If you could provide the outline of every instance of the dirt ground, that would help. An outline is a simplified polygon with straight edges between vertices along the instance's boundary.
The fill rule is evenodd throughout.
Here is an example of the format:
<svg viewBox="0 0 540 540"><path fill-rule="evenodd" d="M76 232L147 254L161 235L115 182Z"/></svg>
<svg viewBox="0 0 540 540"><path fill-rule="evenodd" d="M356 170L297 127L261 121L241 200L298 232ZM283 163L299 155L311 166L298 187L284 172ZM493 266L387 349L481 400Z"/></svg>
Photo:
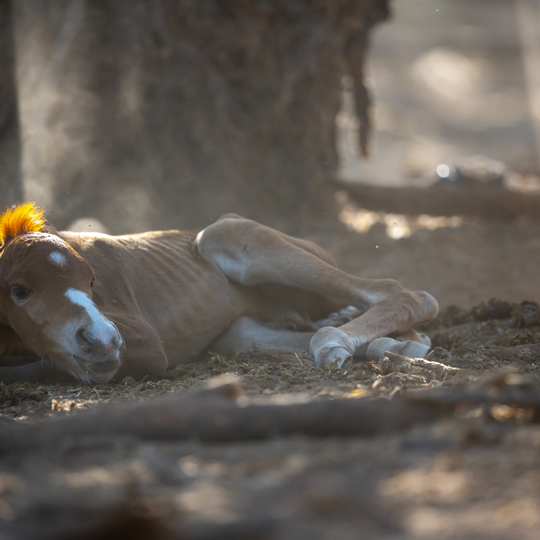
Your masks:
<svg viewBox="0 0 540 540"><path fill-rule="evenodd" d="M275 356L241 355L226 358L209 353L197 363L179 366L159 379L84 386L28 383L0 386L0 539L146 539L426 539L537 539L540 525L540 433L538 406L503 402L475 403L464 401L448 415L402 429L381 429L372 435L315 437L303 435L274 436L261 440L210 443L195 439L151 441L142 437L121 435L104 438L62 436L53 446L40 444L21 450L9 450L9 437L16 425L46 432L48 426L70 416L83 420L97 411L110 411L110 404L152 403L164 396L196 394L212 377L231 372L241 377L243 393L238 399L239 407L270 404L285 407L300 403L347 400L367 403L381 397L395 403L412 393L426 390L456 392L540 395L540 334L538 225L529 223L467 223L459 229L424 230L398 241L387 238L380 226L365 234L349 233L338 239L320 234L316 237L348 271L371 277L395 277L410 288L427 290L439 298L443 309L437 319L421 328L432 337L433 348L424 367L359 359L339 372L322 372L303 354Z"/></svg>

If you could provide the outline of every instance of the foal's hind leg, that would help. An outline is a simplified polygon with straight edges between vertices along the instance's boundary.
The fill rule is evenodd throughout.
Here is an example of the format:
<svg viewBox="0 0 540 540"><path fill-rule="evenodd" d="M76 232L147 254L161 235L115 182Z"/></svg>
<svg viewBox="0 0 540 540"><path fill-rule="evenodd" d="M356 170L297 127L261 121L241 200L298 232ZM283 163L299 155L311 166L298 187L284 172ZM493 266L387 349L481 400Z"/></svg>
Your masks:
<svg viewBox="0 0 540 540"><path fill-rule="evenodd" d="M224 354L235 352L246 353L256 350L263 354L272 354L305 351L309 351L309 343L315 332L304 332L274 329L266 326L246 316L242 316L223 334L219 337L208 347L208 351Z"/></svg>
<svg viewBox="0 0 540 540"><path fill-rule="evenodd" d="M351 358L358 347L377 338L391 334L404 334L418 323L434 318L438 309L437 301L426 292L410 292L394 280L371 280L354 277L343 272L333 266L331 257L323 250L314 244L293 238L246 219L226 217L201 232L197 238L197 247L202 257L219 267L229 279L251 286L273 283L310 291L365 311L362 315L338 328L322 327L311 339L310 349L318 365L322 367L341 366L346 359Z"/></svg>

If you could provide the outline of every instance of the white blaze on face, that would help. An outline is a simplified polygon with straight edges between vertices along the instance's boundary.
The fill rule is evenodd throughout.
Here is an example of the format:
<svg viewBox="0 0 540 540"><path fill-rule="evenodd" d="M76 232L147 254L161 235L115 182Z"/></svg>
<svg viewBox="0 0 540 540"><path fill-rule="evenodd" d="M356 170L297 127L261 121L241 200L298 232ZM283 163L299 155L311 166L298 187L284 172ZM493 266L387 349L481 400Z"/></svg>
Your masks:
<svg viewBox="0 0 540 540"><path fill-rule="evenodd" d="M91 325L90 329L93 339L105 344L107 344L111 342L115 336L118 336L118 332L115 326L101 314L93 302L87 294L79 290L70 288L66 291L65 295L71 302L84 308L91 320Z"/></svg>
<svg viewBox="0 0 540 540"><path fill-rule="evenodd" d="M64 267L67 263L67 261L65 255L57 251L52 251L48 256L49 259L54 263L61 267Z"/></svg>

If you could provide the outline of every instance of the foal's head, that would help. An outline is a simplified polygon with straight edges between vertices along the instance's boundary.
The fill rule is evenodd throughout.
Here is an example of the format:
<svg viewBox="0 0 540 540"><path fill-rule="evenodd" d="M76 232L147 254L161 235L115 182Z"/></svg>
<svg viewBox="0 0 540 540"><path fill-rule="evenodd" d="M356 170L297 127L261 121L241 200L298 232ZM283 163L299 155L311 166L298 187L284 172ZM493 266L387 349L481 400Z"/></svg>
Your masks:
<svg viewBox="0 0 540 540"><path fill-rule="evenodd" d="M39 356L50 360L66 371L85 382L104 382L113 377L120 363L120 351L123 341L115 325L99 312L92 300L93 271L87 261L76 253L44 220L42 211L36 208L32 202L4 212L0 217L0 323L13 328L22 340Z"/></svg>

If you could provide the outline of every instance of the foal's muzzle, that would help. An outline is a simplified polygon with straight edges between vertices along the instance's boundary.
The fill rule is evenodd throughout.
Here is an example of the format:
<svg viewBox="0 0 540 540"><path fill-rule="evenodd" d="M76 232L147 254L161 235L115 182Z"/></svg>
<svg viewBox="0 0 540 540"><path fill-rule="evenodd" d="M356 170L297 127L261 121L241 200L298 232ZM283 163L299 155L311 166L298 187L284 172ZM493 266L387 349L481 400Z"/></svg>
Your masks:
<svg viewBox="0 0 540 540"><path fill-rule="evenodd" d="M114 324L104 318L100 325L89 325L81 327L76 331L75 339L78 350L74 355L80 367L92 382L100 383L109 381L115 374L120 364L120 354L123 347L123 340L118 330Z"/></svg>

